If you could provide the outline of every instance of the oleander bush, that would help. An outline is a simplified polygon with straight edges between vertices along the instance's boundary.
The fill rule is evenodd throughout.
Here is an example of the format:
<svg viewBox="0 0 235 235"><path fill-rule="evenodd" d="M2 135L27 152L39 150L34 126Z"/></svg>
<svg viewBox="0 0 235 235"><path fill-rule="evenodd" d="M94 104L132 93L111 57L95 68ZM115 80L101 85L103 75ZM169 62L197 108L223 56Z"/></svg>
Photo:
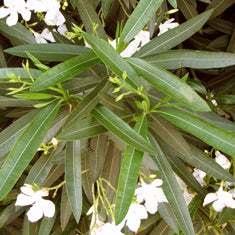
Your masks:
<svg viewBox="0 0 235 235"><path fill-rule="evenodd" d="M8 235L85 234L138 234L142 235L169 234L235 234L235 196L235 161L235 88L235 41L233 0L59 0L3 0L0 9L0 201L0 233Z"/></svg>

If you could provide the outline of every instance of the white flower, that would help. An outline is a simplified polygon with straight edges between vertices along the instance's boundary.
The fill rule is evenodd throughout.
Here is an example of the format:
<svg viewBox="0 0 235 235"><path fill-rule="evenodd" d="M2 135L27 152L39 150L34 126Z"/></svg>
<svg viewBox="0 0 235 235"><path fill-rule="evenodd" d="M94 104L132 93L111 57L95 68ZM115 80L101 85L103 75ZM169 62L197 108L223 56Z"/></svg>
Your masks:
<svg viewBox="0 0 235 235"><path fill-rule="evenodd" d="M15 206L25 206L32 205L32 206L27 213L28 220L31 222L35 222L39 220L43 217L43 215L50 218L54 216L55 210L55 206L53 202L52 201L43 199L42 197L48 196L48 192L44 190L39 190L35 192L32 188L28 187L20 187L22 193L21 193L17 196L17 200L16 201Z"/></svg>
<svg viewBox="0 0 235 235"><path fill-rule="evenodd" d="M180 25L176 22L172 23L174 20L174 18L172 18L168 20L163 23L162 22L159 26L159 31L158 36L164 33L170 29L174 28Z"/></svg>
<svg viewBox="0 0 235 235"><path fill-rule="evenodd" d="M113 223L105 223L102 227L101 231L95 234L98 235L98 234L101 235L124 235L120 230L118 226L117 226Z"/></svg>
<svg viewBox="0 0 235 235"><path fill-rule="evenodd" d="M46 12L48 9L48 1L46 0L28 0L27 3L27 5L29 9L34 11L35 12L41 13L42 12Z"/></svg>
<svg viewBox="0 0 235 235"><path fill-rule="evenodd" d="M60 25L57 29L57 30L61 35L66 36L66 33L68 30L65 24Z"/></svg>
<svg viewBox="0 0 235 235"><path fill-rule="evenodd" d="M120 53L121 56L124 57L130 57L144 45L150 41L150 33L147 31L145 31L141 30L134 38L125 49L125 50ZM109 44L116 50L116 39L112 40L108 40ZM91 48L89 44L85 41L85 47ZM118 40L119 42L119 37Z"/></svg>
<svg viewBox="0 0 235 235"><path fill-rule="evenodd" d="M128 226L131 231L136 232L137 232L139 228L141 223L141 219L147 219L148 215L146 209L143 205L137 204L132 203L129 208L128 212L125 218L124 217L124 221L126 221L126 225Z"/></svg>
<svg viewBox="0 0 235 235"><path fill-rule="evenodd" d="M206 184L204 180L203 179L206 175L206 173L196 168L194 168L194 170L193 175L200 184L204 187Z"/></svg>
<svg viewBox="0 0 235 235"><path fill-rule="evenodd" d="M142 183L142 186L136 189L135 192L137 197L137 201L140 203L144 201L145 201L145 206L147 211L152 214L156 213L158 209L158 204L162 202L168 202L168 201L163 191L160 187L162 185L163 181L159 179L155 179L151 184Z"/></svg>
<svg viewBox="0 0 235 235"><path fill-rule="evenodd" d="M55 25L59 26L64 24L65 20L65 19L62 13L58 10L59 11L50 10L46 13L45 17L45 21L47 25Z"/></svg>
<svg viewBox="0 0 235 235"><path fill-rule="evenodd" d="M37 43L47 43L46 39L52 42L56 42L55 41L52 34L49 30L50 29L46 28L42 31L42 33L40 34L36 32L34 32L35 40L36 38Z"/></svg>
<svg viewBox="0 0 235 235"><path fill-rule="evenodd" d="M211 100L211 101L214 106L217 106L218 105L216 100L214 99Z"/></svg>
<svg viewBox="0 0 235 235"><path fill-rule="evenodd" d="M1 7L0 10L0 18L3 18L9 15L9 16L6 21L6 23L10 26L12 26L16 24L18 20L18 14L19 12L22 16L24 20L29 21L31 17L31 13L27 7L27 6L24 0L4 0L4 5L8 8Z"/></svg>
<svg viewBox="0 0 235 235"><path fill-rule="evenodd" d="M121 224L117 226L113 223L105 223L100 220L99 217L98 213L95 212L94 204L89 210L87 213L87 215L91 214L92 212L92 217L90 227L90 235L111 235L109 234L118 235L125 235L120 231L124 225L123 223L121 226Z"/></svg>
<svg viewBox="0 0 235 235"><path fill-rule="evenodd" d="M216 155L215 161L222 167L226 170L230 168L231 164L227 157L226 157L218 151L215 151L215 155Z"/></svg>
<svg viewBox="0 0 235 235"><path fill-rule="evenodd" d="M204 206L212 202L213 202L212 205L215 211L220 212L222 211L224 207L227 207L235 209L235 201L233 198L232 194L228 192L225 191L224 192L222 187L220 187L218 191L215 193L211 193L207 194L204 200L203 206Z"/></svg>

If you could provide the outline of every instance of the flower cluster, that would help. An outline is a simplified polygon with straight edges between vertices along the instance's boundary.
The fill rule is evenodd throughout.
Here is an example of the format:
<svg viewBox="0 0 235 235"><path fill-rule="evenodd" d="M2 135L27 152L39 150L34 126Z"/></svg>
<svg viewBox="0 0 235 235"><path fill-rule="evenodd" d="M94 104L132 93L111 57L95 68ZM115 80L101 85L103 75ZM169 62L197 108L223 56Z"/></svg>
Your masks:
<svg viewBox="0 0 235 235"><path fill-rule="evenodd" d="M45 190L39 190L35 192L31 187L25 186L20 188L21 192L17 197L17 199L15 203L15 206L25 206L32 205L32 206L27 213L28 220L31 222L35 222L39 220L44 216L51 218L54 216L55 212L55 206L53 202L49 200L46 200L42 198L48 196L48 192Z"/></svg>
<svg viewBox="0 0 235 235"><path fill-rule="evenodd" d="M27 0L27 2L24 1L26 0L4 0L4 7L0 7L0 18L4 18L4 17L8 16L6 23L10 26L14 25L17 23L18 19L18 14L20 14L25 21L29 21L31 17L31 11L35 12L36 13L44 13L45 11L45 16L44 20L47 25L55 25L59 26L65 23L65 19L63 15L60 11L60 2L56 0L49 0L51 1L43 0Z"/></svg>
<svg viewBox="0 0 235 235"><path fill-rule="evenodd" d="M222 211L224 207L227 207L235 209L235 200L232 198L235 196L232 192L234 191L228 192L223 190L223 187L220 187L217 192L213 193L211 193L207 194L204 200L203 206L208 205L206 204L212 203L212 205L215 211L220 212Z"/></svg>
<svg viewBox="0 0 235 235"><path fill-rule="evenodd" d="M91 232L90 234L94 235L103 234L101 235L108 234L115 234L119 235L123 234L121 230L125 224L132 232L137 232L140 226L142 219L148 219L148 213L155 214L158 210L158 204L164 202L168 202L162 189L160 186L163 184L163 181L159 179L155 179L154 181L149 184L142 182L140 186L136 189L135 194L136 198L134 202L130 206L126 216L123 220L119 225L115 225L115 222L109 223L103 223L99 218L98 213L95 213L94 206L89 210L93 212L90 228ZM145 203L143 204L140 203Z"/></svg>

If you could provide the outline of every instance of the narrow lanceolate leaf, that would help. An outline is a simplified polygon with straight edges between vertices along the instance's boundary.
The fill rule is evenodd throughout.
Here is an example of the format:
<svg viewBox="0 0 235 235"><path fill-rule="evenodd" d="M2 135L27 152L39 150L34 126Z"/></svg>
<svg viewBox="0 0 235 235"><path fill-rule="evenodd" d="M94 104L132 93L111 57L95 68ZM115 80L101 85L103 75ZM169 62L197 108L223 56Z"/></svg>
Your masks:
<svg viewBox="0 0 235 235"><path fill-rule="evenodd" d="M4 19L0 19L0 31L1 31L8 35L18 39L24 43L26 42L30 44L32 43L36 43L36 41L32 33L23 26L23 24L17 22L17 24L12 26L8 26L6 23L6 18L2 18Z"/></svg>
<svg viewBox="0 0 235 235"><path fill-rule="evenodd" d="M68 142L67 145L66 152L65 169L65 173L66 187L68 196L73 214L77 223L79 222L82 210L82 193L81 172L81 154L80 141L78 140L79 141Z"/></svg>
<svg viewBox="0 0 235 235"><path fill-rule="evenodd" d="M234 65L235 63L235 55L231 53L212 52L204 51L199 51L187 50L181 49L183 50L171 50L142 58L152 64L159 66L166 69L175 69L183 67L188 67L198 69L202 69L219 68Z"/></svg>
<svg viewBox="0 0 235 235"><path fill-rule="evenodd" d="M25 115L17 120L5 129L0 133L0 157L1 157L12 149L12 147L15 143L19 137L27 127L33 119L39 112L38 108Z"/></svg>
<svg viewBox="0 0 235 235"><path fill-rule="evenodd" d="M106 17L108 13L110 8L113 1L114 0L102 0L101 3L102 10L104 18L106 18Z"/></svg>
<svg viewBox="0 0 235 235"><path fill-rule="evenodd" d="M159 177L163 180L163 184L162 187L167 198L170 206L177 220L180 227L185 235L193 235L194 231L192 223L188 209L179 185L178 184L173 171L170 166L164 154L152 135L151 134L147 135L149 136L150 141L157 150L158 154L158 156L154 155L152 155L152 157L159 169L157 173Z"/></svg>
<svg viewBox="0 0 235 235"><path fill-rule="evenodd" d="M17 77L19 77L23 80L30 80L29 74L27 73L25 69L21 68L0 68L0 83L5 83L10 81L10 79L8 75L13 74ZM34 69L30 69L29 71L33 78L39 77L38 76L42 73L38 70Z"/></svg>
<svg viewBox="0 0 235 235"><path fill-rule="evenodd" d="M110 83L107 82L107 79L103 79L89 94L84 97L82 101L81 101L71 113L68 117L64 125L65 128L78 121L83 117L86 115L95 107L99 100L99 95L103 92L108 89Z"/></svg>
<svg viewBox="0 0 235 235"><path fill-rule="evenodd" d="M72 58L81 54L91 52L91 49L81 46L65 44L57 43L51 43L47 44L35 44L23 45L6 49L5 52L16 56L28 58L29 57L28 53L29 53L38 59L44 61L64 61Z"/></svg>
<svg viewBox="0 0 235 235"><path fill-rule="evenodd" d="M107 129L102 125L93 117L87 117L89 118L84 118L67 128L63 131L57 137L58 139L66 141L77 140L93 137L104 133L107 132ZM120 115L120 118L125 121L129 121L133 118L133 114L122 114L124 115Z"/></svg>
<svg viewBox="0 0 235 235"><path fill-rule="evenodd" d="M105 41L90 34L84 33L84 37L87 42L92 48L97 55L104 63L111 70L120 77L122 77L124 71L126 71L127 75L126 82L127 82L132 86L135 88L141 87L143 85L141 80L138 75L135 71L109 44Z"/></svg>
<svg viewBox="0 0 235 235"><path fill-rule="evenodd" d="M189 20L182 24L177 27L170 30L165 33L158 36L141 48L135 55L135 57L142 57L151 55L168 50L176 46L177 45L190 37L200 29L207 21L211 14L213 10L209 10Z"/></svg>
<svg viewBox="0 0 235 235"><path fill-rule="evenodd" d="M79 13L79 14L87 32L92 34L94 32L94 33L97 37L102 38L105 40L107 40L107 38L103 25L98 16L95 10L91 4L90 1L84 0L77 0L77 9ZM94 30L94 24L98 25L96 26L98 27Z"/></svg>
<svg viewBox="0 0 235 235"><path fill-rule="evenodd" d="M71 3L74 9L75 9L78 3L78 0L70 0Z"/></svg>
<svg viewBox="0 0 235 235"><path fill-rule="evenodd" d="M188 143L186 142L181 133L179 130L177 130L175 126L164 118L160 115L156 113L151 113L149 116L150 123L149 126L153 129L155 133L159 136L173 148L182 154L186 156L190 156L191 154L191 150Z"/></svg>
<svg viewBox="0 0 235 235"><path fill-rule="evenodd" d="M139 150L149 153L155 154L156 152L155 148L143 137L134 130L125 122L111 111L109 109L102 105L98 104L91 113L102 125L122 140L126 143L134 147Z"/></svg>
<svg viewBox="0 0 235 235"><path fill-rule="evenodd" d="M100 62L99 58L92 52L90 53L83 54L68 60L64 62L59 64L45 72L40 75L31 88L32 91L35 91L47 89L48 87L56 85L56 84L64 81L78 74L92 66Z"/></svg>
<svg viewBox="0 0 235 235"><path fill-rule="evenodd" d="M12 188L19 178L34 156L42 142L54 119L59 110L60 103L53 103L45 108L39 113L25 130L19 138L13 147L7 159L1 169L0 174L0 199L1 201Z"/></svg>
<svg viewBox="0 0 235 235"><path fill-rule="evenodd" d="M49 99L54 98L54 95L42 93L19 93L12 96L19 99L22 99L37 100Z"/></svg>
<svg viewBox="0 0 235 235"><path fill-rule="evenodd" d="M164 117L170 121L177 126L190 133L196 136L208 144L232 156L233 157L235 157L235 135L225 130L215 126L203 120L188 113L186 113L180 110L172 109L163 109L158 111Z"/></svg>
<svg viewBox="0 0 235 235"><path fill-rule="evenodd" d="M94 117L89 117L81 120L67 128L59 134L56 138L60 140L66 141L77 140L88 138L99 135L107 131L107 129L100 124Z"/></svg>
<svg viewBox="0 0 235 235"><path fill-rule="evenodd" d="M188 84L181 80L175 75L159 67L154 66L150 64L143 60L135 58L128 58L128 62L133 66L139 75L140 75L152 85L166 94L180 102L180 103L189 107L192 109L200 111L210 111L210 109L206 102L191 88Z"/></svg>
<svg viewBox="0 0 235 235"><path fill-rule="evenodd" d="M153 15L158 9L163 1L164 0L140 0L138 4L134 11L126 23L123 30L121 34L120 41L125 41L123 42L127 43L132 39L133 39L136 34L138 34L141 29L146 25Z"/></svg>
<svg viewBox="0 0 235 235"><path fill-rule="evenodd" d="M117 193L115 207L115 223L118 224L123 220L127 213L133 198L138 180L139 172L141 165L144 152L140 151L129 145L126 148L125 154L122 162L119 180ZM134 129L137 133L146 138L148 129L147 120L145 115L142 115L138 120L135 125Z"/></svg>
<svg viewBox="0 0 235 235"><path fill-rule="evenodd" d="M62 231L63 231L68 223L70 218L72 214L72 212L69 201L66 189L66 185L64 185L62 189L61 203L60 208L60 219L61 227Z"/></svg>

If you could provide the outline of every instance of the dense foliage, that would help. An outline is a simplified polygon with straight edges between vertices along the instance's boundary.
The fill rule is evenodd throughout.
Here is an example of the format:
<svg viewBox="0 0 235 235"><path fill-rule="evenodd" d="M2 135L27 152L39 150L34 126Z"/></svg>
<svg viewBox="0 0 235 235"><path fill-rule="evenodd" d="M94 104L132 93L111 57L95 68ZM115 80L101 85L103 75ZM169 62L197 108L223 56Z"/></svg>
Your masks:
<svg viewBox="0 0 235 235"><path fill-rule="evenodd" d="M233 0L60 0L47 1L43 0L4 0L0 9L0 180L0 234L8 234L135 234L234 234L235 196L234 182L235 132L234 120L235 90L235 41Z"/></svg>

